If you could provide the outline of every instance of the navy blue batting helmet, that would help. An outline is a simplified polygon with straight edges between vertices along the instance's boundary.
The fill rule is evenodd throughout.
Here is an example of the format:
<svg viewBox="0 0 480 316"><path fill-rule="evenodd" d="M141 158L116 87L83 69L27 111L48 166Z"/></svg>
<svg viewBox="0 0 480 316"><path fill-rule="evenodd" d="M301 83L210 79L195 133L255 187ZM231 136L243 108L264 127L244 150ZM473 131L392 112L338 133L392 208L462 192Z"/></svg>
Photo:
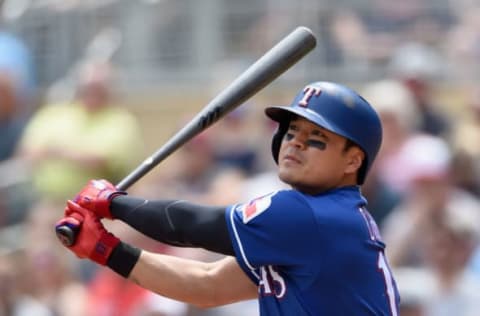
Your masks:
<svg viewBox="0 0 480 316"><path fill-rule="evenodd" d="M379 150L382 139L382 126L378 115L369 103L356 92L340 84L329 82L315 82L308 85L298 93L290 106L273 106L265 109L266 115L279 123L278 129L272 140L272 152L274 160L278 163L278 158L281 142L288 128L289 122L292 116L296 115L304 118L334 133L344 137L353 142L365 152L365 159L359 171L357 183L362 184Z"/></svg>

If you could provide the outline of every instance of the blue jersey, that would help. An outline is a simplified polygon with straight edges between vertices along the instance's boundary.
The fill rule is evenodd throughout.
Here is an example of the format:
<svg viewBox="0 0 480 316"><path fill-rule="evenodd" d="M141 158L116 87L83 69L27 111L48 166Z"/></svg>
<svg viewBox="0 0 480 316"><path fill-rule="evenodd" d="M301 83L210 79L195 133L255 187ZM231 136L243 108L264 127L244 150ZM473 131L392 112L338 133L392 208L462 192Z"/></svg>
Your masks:
<svg viewBox="0 0 480 316"><path fill-rule="evenodd" d="M247 204L235 205L228 208L226 214L229 231L239 264L249 277L258 285L260 316L283 315L287 316L316 315L320 316L353 315L357 316L372 315L398 316L399 294L384 254L385 246L381 239L377 226L365 207L366 203L357 186L336 189L313 197L294 190L279 191L256 199Z"/></svg>

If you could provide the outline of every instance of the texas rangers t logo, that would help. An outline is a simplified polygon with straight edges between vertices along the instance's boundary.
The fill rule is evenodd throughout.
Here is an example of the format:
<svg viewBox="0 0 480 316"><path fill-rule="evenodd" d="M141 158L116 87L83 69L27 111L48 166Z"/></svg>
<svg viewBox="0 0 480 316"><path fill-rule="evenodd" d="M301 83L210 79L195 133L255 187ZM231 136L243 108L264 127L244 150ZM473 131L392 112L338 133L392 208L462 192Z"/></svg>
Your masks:
<svg viewBox="0 0 480 316"><path fill-rule="evenodd" d="M309 86L308 86L303 89L304 94L303 98L298 102L298 105L303 107L307 107L309 101L312 96L319 96L321 93L321 89L317 87Z"/></svg>

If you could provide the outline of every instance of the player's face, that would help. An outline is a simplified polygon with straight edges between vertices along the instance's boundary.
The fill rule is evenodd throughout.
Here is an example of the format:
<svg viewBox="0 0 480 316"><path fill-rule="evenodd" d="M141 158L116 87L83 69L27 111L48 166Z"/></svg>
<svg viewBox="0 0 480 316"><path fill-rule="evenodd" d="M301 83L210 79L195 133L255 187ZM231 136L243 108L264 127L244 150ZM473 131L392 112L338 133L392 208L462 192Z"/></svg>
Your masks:
<svg viewBox="0 0 480 316"><path fill-rule="evenodd" d="M326 190L348 185L352 185L356 184L356 174L361 165L364 155L362 151L356 146L352 146L346 149L346 139L323 128L301 117L294 117L290 122L288 129L284 137L279 153L279 176L282 181L303 192L310 194L317 194Z"/></svg>

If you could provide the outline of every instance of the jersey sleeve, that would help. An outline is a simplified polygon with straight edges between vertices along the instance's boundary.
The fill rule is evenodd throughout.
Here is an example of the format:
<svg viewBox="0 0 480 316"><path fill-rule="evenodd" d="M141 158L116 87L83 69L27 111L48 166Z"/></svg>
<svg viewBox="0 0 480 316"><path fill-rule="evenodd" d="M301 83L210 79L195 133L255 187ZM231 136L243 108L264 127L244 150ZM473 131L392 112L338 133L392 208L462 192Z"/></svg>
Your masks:
<svg viewBox="0 0 480 316"><path fill-rule="evenodd" d="M251 278L255 279L254 271L258 268L265 265L290 266L302 263L312 251L312 247L317 247L311 237L318 235L317 228L313 213L310 207L300 194L294 191L279 191L253 200L248 203L231 206L227 209L226 216L227 224L238 262Z"/></svg>

